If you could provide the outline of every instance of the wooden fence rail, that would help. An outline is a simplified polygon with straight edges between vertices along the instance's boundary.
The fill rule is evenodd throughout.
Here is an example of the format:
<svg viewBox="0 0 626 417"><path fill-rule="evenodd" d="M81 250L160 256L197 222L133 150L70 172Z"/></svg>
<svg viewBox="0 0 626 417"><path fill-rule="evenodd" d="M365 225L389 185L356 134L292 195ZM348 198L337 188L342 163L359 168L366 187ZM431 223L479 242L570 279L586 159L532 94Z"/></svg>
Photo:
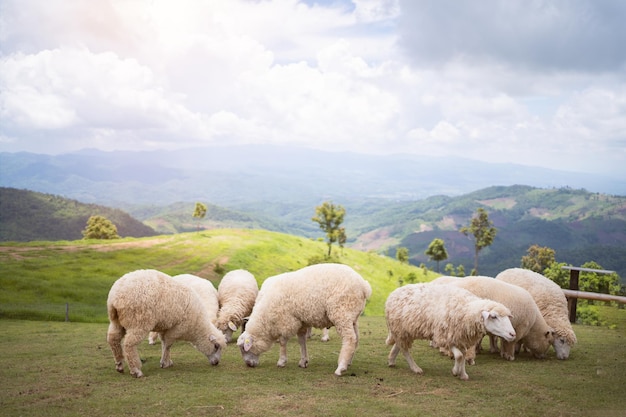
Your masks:
<svg viewBox="0 0 626 417"><path fill-rule="evenodd" d="M605 301L616 301L622 303L626 303L626 297L597 293L579 291L579 275L581 271L603 274L609 274L616 273L613 271L567 266L562 266L562 269L569 270L570 272L570 276L569 289L562 289L568 299L569 317L570 322L572 323L576 322L577 298Z"/></svg>
<svg viewBox="0 0 626 417"><path fill-rule="evenodd" d="M621 296L599 293L570 290L568 289L564 289L562 290L567 298L572 298L593 300L602 301L614 301L619 303L626 304L626 296Z"/></svg>

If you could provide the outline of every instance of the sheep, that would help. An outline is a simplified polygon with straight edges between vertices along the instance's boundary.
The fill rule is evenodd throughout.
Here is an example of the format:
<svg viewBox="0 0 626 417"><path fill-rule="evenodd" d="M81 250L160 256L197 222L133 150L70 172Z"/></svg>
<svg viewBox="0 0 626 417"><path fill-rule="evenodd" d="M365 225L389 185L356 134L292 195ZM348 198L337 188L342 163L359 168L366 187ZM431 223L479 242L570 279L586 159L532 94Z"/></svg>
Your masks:
<svg viewBox="0 0 626 417"><path fill-rule="evenodd" d="M436 346L442 347L452 352L455 362L451 373L463 380L469 379L465 369L465 355L488 331L509 341L515 340L516 334L510 321L511 313L507 307L495 301L480 298L466 290L452 285L435 285L422 283L406 285L395 290L388 296L385 305L385 314L388 330L386 344L392 347L388 357L388 365L394 368L398 352L402 352L412 372L422 375L423 371L415 362L409 353L415 339L432 340Z"/></svg>
<svg viewBox="0 0 626 417"><path fill-rule="evenodd" d="M504 305L510 309L512 314L511 323L516 331L516 340L509 342L502 340L502 346L500 353L503 358L511 361L515 359L515 352L516 344L524 344L536 358L544 358L547 351L554 341L555 331L548 326L534 300L529 292L517 286L483 276L470 276L472 277L445 279L449 277L441 277L433 281L433 283L444 282L466 289L481 298L491 299ZM491 352L498 351L495 342L495 337L490 336Z"/></svg>
<svg viewBox="0 0 626 417"><path fill-rule="evenodd" d="M569 319L567 299L559 286L548 278L538 273L529 270L518 268L510 268L498 274L495 279L519 286L527 290L534 299L545 320L556 332L556 337L553 346L556 353L556 357L561 360L566 360L569 356L571 348L577 341L577 339Z"/></svg>
<svg viewBox="0 0 626 417"><path fill-rule="evenodd" d="M160 366L166 368L173 365L170 355L171 346L177 340L185 340L191 342L197 350L206 355L211 365L218 365L222 352L226 345L225 337L213 324L200 298L195 291L164 273L154 270L138 270L124 275L113 284L109 292L107 302L107 310L110 323L108 328L107 339L114 356L116 369L120 373L124 373L123 360L125 356L132 377L143 377L137 346L151 331L159 332L162 339L162 351Z"/></svg>
<svg viewBox="0 0 626 417"><path fill-rule="evenodd" d="M208 312L211 320L214 324L216 322L217 314L219 308L217 291L214 286L209 280L190 274L182 274L171 277L174 279L193 289L197 293ZM151 345L155 344L158 334L157 332L150 332L148 340Z"/></svg>
<svg viewBox="0 0 626 417"><path fill-rule="evenodd" d="M341 376L351 363L359 340L358 321L372 292L371 285L349 266L329 263L309 266L299 270L270 277L262 285L245 330L237 340L244 362L250 367L258 367L260 355L269 349L277 339L281 347L277 367L285 367L287 362L286 346L289 339L297 333L301 354L299 367L307 368L309 360L306 345L306 335L309 327L324 328L334 325L342 340L342 346L340 351L335 375Z"/></svg>
<svg viewBox="0 0 626 417"><path fill-rule="evenodd" d="M237 330L239 326L243 326L245 322L245 318L250 315L259 291L255 277L249 272L242 269L227 272L227 274L222 278L217 290L219 305L219 309L216 323L216 327L224 333L227 343L231 342L233 332Z"/></svg>

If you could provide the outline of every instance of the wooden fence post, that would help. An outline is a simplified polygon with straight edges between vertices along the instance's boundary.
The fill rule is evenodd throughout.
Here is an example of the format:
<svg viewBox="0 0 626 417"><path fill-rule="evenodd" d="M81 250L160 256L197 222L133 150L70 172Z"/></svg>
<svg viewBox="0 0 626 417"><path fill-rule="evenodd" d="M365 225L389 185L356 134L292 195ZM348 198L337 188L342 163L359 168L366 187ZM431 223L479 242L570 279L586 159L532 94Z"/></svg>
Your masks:
<svg viewBox="0 0 626 417"><path fill-rule="evenodd" d="M571 323L576 323L577 300L576 296L568 298L569 315L569 319ZM569 289L577 291L579 290L579 270L575 269L570 269L570 278Z"/></svg>

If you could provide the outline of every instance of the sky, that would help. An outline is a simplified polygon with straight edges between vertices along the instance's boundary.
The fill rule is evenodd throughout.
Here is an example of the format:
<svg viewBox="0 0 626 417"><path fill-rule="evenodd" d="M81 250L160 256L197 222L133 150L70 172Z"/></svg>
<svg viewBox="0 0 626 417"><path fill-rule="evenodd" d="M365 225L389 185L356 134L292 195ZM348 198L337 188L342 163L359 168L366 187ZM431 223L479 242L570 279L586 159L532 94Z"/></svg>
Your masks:
<svg viewBox="0 0 626 417"><path fill-rule="evenodd" d="M106 150L146 150L262 143L298 145L324 150L382 154L465 157L487 162L513 163L626 177L626 24L626 2L621 0L264 0L0 0L0 152L23 151L56 154L91 148Z"/></svg>

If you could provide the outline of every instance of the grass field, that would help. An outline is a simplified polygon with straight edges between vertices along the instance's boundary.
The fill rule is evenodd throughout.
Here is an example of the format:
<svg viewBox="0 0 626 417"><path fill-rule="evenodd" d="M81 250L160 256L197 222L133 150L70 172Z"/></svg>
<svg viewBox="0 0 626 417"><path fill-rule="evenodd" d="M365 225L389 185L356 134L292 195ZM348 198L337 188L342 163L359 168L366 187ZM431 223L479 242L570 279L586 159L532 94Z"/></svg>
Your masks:
<svg viewBox="0 0 626 417"><path fill-rule="evenodd" d="M157 269L171 275L190 273L210 280L217 287L223 274L231 270L243 268L254 274L260 284L267 277L307 266L311 260L322 258L328 249L325 243L294 236L260 230L222 229L200 232L135 239L124 239L112 241L83 241L8 243L0 245L0 318L8 318L63 321L65 317L65 305L69 303L70 321L93 322L106 322L106 297L113 282L127 272L139 269ZM421 268L401 263L392 258L374 253L334 247L340 262L350 265L372 284L373 294L366 307L366 315L382 315L386 296L398 286L398 281L413 276L417 282L432 280L437 274L430 272L426 276Z"/></svg>
<svg viewBox="0 0 626 417"><path fill-rule="evenodd" d="M194 273L217 283L225 271L245 267L260 280L277 273L299 268L328 249L323 243L271 232L244 230L222 230L110 242L35 242L24 244L5 244L0 247L0 411L3 416L246 416L411 416L626 416L626 310L605 306L597 307L604 326L574 325L579 341L566 361L557 360L552 349L546 360L536 360L524 355L509 363L492 354L480 354L475 365L467 368L470 380L465 382L451 376L452 362L420 341L415 344L413 355L426 374L414 376L401 356L395 369L387 367L386 327L382 315L385 297L411 274L418 281L428 281L436 275L379 255L346 249L339 259L358 270L372 285L374 293L360 322L361 342L351 367L343 377L334 377L340 343L334 330L329 343L319 342L319 330L309 345L310 364L306 370L297 367L299 352L295 338L289 343L290 361L285 369L277 369L278 346L263 355L259 368L246 368L236 346L229 345L216 368L189 344L178 341L172 349L173 368L159 369L160 346L140 345L145 378L137 379L115 372L112 354L106 342L106 297L111 284L124 273L137 269L154 268L171 274ZM64 305L70 305L70 322L64 322Z"/></svg>
<svg viewBox="0 0 626 417"><path fill-rule="evenodd" d="M115 372L112 355L105 340L107 325L99 323L72 323L1 320L0 401L3 416L203 416L320 416L401 416L416 415L441 416L624 416L626 409L626 311L601 306L602 315L609 316L616 328L575 326L579 341L566 361L557 361L552 350L546 360L534 360L523 354L510 363L492 354L479 354L476 365L468 367L469 381L461 381L451 375L452 362L422 342L417 342L412 353L426 374L418 376L411 373L402 357L395 369L386 367L388 348L385 344L386 328L383 317L362 317L361 322L361 342L352 366L342 378L334 376L340 343L335 332L331 330L331 342L320 343L319 330L309 342L310 365L306 370L297 367L299 351L294 337L289 345L290 359L286 368L277 368L278 350L276 346L262 356L259 368L246 368L235 345L228 346L219 365L212 367L204 357L187 343L179 342L174 345L171 355L176 365L167 369L159 369L160 345L151 346L144 342L140 347L145 378L137 379Z"/></svg>

